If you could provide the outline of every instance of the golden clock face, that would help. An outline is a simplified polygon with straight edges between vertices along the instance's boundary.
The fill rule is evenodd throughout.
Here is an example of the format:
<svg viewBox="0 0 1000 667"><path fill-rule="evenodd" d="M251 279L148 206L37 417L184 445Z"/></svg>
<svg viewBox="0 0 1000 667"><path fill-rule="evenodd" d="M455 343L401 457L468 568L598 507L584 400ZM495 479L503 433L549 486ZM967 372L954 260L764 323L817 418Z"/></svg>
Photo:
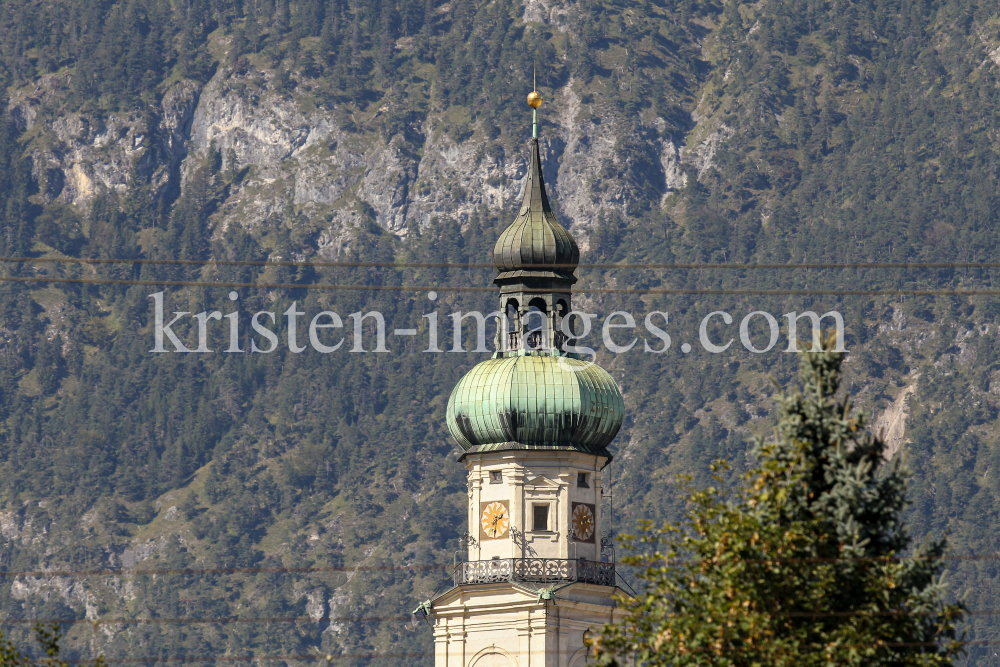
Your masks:
<svg viewBox="0 0 1000 667"><path fill-rule="evenodd" d="M589 504L581 503L574 503L572 513L572 526L574 535L577 540L585 542L594 542L595 525L594 506Z"/></svg>
<svg viewBox="0 0 1000 667"><path fill-rule="evenodd" d="M484 504L481 517L481 524L483 536L490 539L496 539L502 537L508 530L510 521L508 508L504 503L497 501Z"/></svg>

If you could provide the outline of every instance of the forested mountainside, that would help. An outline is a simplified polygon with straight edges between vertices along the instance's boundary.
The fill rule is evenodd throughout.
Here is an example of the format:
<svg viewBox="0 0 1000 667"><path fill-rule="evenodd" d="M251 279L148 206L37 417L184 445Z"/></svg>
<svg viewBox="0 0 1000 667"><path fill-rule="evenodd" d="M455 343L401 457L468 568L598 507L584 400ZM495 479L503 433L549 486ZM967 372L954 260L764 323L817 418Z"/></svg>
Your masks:
<svg viewBox="0 0 1000 667"><path fill-rule="evenodd" d="M491 270L427 265L488 262L494 240L514 215L526 167L530 117L523 101L537 67L545 173L557 215L581 242L583 262L619 266L581 269L577 307L601 314L669 312L670 350L597 354L624 389L628 414L612 467L616 530L678 512L677 472L705 481L710 460L723 456L745 470L750 435L770 429L772 383L788 381L797 365L782 343L760 355L741 347L736 326L748 314L838 310L847 324L848 386L911 471L909 523L916 539L950 534L952 591L977 612L1000 609L996 559L964 557L998 554L1000 454L1000 306L991 268L945 264L996 262L1000 133L1000 8L967 0L697 2L350 0L1 0L0 67L8 100L0 128L0 255L35 259L4 263L0 300L0 565L0 625L17 639L28 631L17 619L105 619L68 626L71 657L148 658L332 655L338 664L395 664L403 652L413 664L432 664L430 632L401 617L445 582L464 527L466 482L444 423L450 388L484 353L426 354L428 313L493 309L492 293L449 291L448 287L491 286ZM389 340L390 353L289 353L281 314L295 303L306 314L383 312L388 327L419 327L419 337ZM226 323L212 323L211 354L154 353L154 293L161 290L166 311L240 313L244 354L226 354ZM270 354L250 353L250 314L274 311L282 343ZM733 314L733 327L709 331L713 340L738 339L725 353L710 354L697 342L699 321L714 310ZM967 622L969 641L1000 640L998 616L980 613ZM311 289L314 285L423 286L426 290ZM152 260L271 261L271 265L171 264ZM758 269L745 265L850 264L850 268ZM196 322L174 328L191 349L199 345ZM966 663L987 664L993 649L972 645ZM642 268L651 264L730 264L722 268ZM932 263L925 268L871 267L876 263ZM177 283L254 284L237 289Z"/></svg>

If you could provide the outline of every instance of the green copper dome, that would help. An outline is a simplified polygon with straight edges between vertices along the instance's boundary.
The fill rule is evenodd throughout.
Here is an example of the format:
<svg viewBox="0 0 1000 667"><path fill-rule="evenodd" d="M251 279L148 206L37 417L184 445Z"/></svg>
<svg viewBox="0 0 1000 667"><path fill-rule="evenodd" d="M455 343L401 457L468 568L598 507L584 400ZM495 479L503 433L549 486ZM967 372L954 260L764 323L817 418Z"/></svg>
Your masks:
<svg viewBox="0 0 1000 667"><path fill-rule="evenodd" d="M450 396L447 412L447 423L451 433L466 453L514 449L570 449L612 458L606 448L620 429L624 416L624 404L619 387L610 375L598 365L566 356L517 356L491 359L480 363L461 379Z"/></svg>

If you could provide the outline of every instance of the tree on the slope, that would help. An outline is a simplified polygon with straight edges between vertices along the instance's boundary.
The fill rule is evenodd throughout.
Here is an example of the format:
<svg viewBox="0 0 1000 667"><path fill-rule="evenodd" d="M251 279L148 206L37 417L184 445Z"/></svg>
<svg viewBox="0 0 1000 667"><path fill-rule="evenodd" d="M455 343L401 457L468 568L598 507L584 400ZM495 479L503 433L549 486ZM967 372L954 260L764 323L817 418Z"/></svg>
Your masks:
<svg viewBox="0 0 1000 667"><path fill-rule="evenodd" d="M947 665L962 651L954 628L962 613L961 605L947 604L942 580L944 539L909 552L910 539L900 517L906 503L904 475L897 464L891 471L882 467L885 442L865 429L864 415L852 415L850 398L837 396L843 353L832 352L832 337L819 351L802 353L800 376L802 387L778 396L780 418L773 439L756 438L754 454L758 464L734 492L711 488L692 492L684 520L678 525L644 526L641 536L629 539L636 554L625 560L641 567L639 576L647 586L637 599L623 598L630 611L624 624L607 626L592 647L601 664L621 663L634 658L637 664L681 666L690 665L844 666L849 665ZM718 461L713 468L718 474L726 465Z"/></svg>
<svg viewBox="0 0 1000 667"><path fill-rule="evenodd" d="M44 653L45 658L33 658L24 654L0 632L0 667L27 667L31 665L40 665L44 667L68 667L68 663L59 658L60 650L59 641L62 636L59 625L55 623L50 626L39 624L35 625L34 629L36 640ZM102 655L93 662L94 667L107 667Z"/></svg>

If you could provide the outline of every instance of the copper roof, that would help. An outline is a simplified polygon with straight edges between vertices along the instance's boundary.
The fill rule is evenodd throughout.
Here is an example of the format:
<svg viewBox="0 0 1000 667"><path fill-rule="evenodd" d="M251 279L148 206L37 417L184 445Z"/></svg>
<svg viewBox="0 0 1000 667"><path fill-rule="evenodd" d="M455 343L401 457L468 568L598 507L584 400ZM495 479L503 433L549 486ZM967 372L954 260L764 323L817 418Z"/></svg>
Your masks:
<svg viewBox="0 0 1000 667"><path fill-rule="evenodd" d="M541 169L538 139L532 139L530 161L521 208L513 223L501 234L493 250L493 264L498 269L497 281L535 277L576 282L573 272L579 261L579 249L570 232L558 222L552 213L546 191Z"/></svg>
<svg viewBox="0 0 1000 667"><path fill-rule="evenodd" d="M594 363L560 356L521 356L486 360L478 364L458 382L448 402L447 423L453 437L467 453L515 449L568 449L610 457L606 449L617 433L624 419L624 403L618 385L606 371Z"/></svg>

